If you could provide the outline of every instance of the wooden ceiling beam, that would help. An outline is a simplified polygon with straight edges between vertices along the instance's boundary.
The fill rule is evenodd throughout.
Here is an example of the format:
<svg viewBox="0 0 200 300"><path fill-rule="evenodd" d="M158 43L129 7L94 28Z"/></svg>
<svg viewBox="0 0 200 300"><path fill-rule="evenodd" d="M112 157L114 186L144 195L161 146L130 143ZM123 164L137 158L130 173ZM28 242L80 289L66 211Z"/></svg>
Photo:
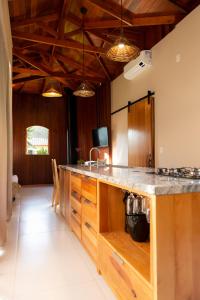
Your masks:
<svg viewBox="0 0 200 300"><path fill-rule="evenodd" d="M56 54L55 54L57 59L62 62L71 67L79 70L82 69L82 64L79 63L72 59L58 53ZM97 72L92 69L88 67L85 67L85 72L91 76L97 76ZM102 76L101 80L103 81L104 79ZM99 74L98 77L100 78Z"/></svg>
<svg viewBox="0 0 200 300"><path fill-rule="evenodd" d="M191 0L186 3L181 2L183 1L177 0L169 0L170 2L174 4L178 7L185 11L187 13L191 12L198 4L199 6L199 0Z"/></svg>
<svg viewBox="0 0 200 300"><path fill-rule="evenodd" d="M46 67L37 62L36 62L33 60L20 53L14 49L13 50L13 54L32 66L43 72L43 76L46 77L50 76L55 77L76 80L82 80L82 76L73 74L69 74L63 75L63 73L59 72L53 72ZM88 76L88 75L84 77L86 80L96 82L102 82L102 78L98 76Z"/></svg>
<svg viewBox="0 0 200 300"><path fill-rule="evenodd" d="M111 80L111 77L108 69L104 63L102 58L96 53L95 56L101 67L104 73L109 80ZM86 37L90 44L93 45L94 45L93 41L92 40L87 32L85 32Z"/></svg>
<svg viewBox="0 0 200 300"><path fill-rule="evenodd" d="M104 12L119 20L121 20L121 12L120 5L115 2L108 0L86 0L89 2L94 5L100 9ZM133 13L127 9L125 8L123 8L123 23L125 23L130 26L132 26Z"/></svg>
<svg viewBox="0 0 200 300"><path fill-rule="evenodd" d="M63 0L62 6L61 9L58 23L57 27L57 31L58 35L57 38L62 39L63 39L64 33L65 20L64 19L65 14L67 15L69 11L71 3L71 0ZM54 54L54 50L55 52L56 45L53 45L51 53L52 57Z"/></svg>
<svg viewBox="0 0 200 300"><path fill-rule="evenodd" d="M28 77L33 76L31 74L25 73L20 73L12 77L12 79L13 81L17 79L27 78Z"/></svg>
<svg viewBox="0 0 200 300"><path fill-rule="evenodd" d="M68 32L64 34L64 39L67 39L75 35L77 35L81 33L82 33L82 29L80 28L77 29L69 32Z"/></svg>
<svg viewBox="0 0 200 300"><path fill-rule="evenodd" d="M78 42L70 40L57 39L50 37L46 37L30 33L18 32L13 32L13 38L18 39L36 42L43 44L52 45L63 48L74 49L81 51L82 51L82 44ZM93 46L85 45L85 51L87 52L96 53L105 54L105 50L102 48L98 48Z"/></svg>
<svg viewBox="0 0 200 300"><path fill-rule="evenodd" d="M58 20L59 16L59 14L57 13L53 13L51 14L30 18L25 19L11 22L12 29L14 29L14 30L18 27L23 27L25 26L34 24L38 22L49 22Z"/></svg>
<svg viewBox="0 0 200 300"><path fill-rule="evenodd" d="M17 84L22 83L29 81L38 80L43 78L44 77L46 76L41 77L43 76L34 75L32 76L28 76L25 78L21 78L15 79L13 80L13 84Z"/></svg>
<svg viewBox="0 0 200 300"><path fill-rule="evenodd" d="M38 75L38 76L42 75L41 76L45 75L45 73L39 70L27 68L22 68L13 66L12 70L14 73L25 74Z"/></svg>
<svg viewBox="0 0 200 300"><path fill-rule="evenodd" d="M139 14L137 15L133 13L129 10L125 8L123 8L123 23L124 23L129 26L147 26L158 25L169 24L173 24L181 20L185 15L186 14L176 14L172 13L166 14L160 14L156 13L148 14ZM120 25L119 20L121 20L121 10L119 5L114 2L110 0L86 0L88 1L103 11L112 16L118 20L113 20L116 26L116 27ZM90 23L89 25L86 21L86 25L85 28L90 29L87 27L93 25Z"/></svg>
<svg viewBox="0 0 200 300"><path fill-rule="evenodd" d="M132 23L131 27L135 27L152 26L175 24L182 19L185 15L186 14L164 14L166 15L157 14L151 13L153 14L136 15L133 20ZM119 28L120 24L118 20L112 19L114 20L89 20L85 22L85 30L101 29L114 28ZM122 26L125 27L130 27L126 24Z"/></svg>
<svg viewBox="0 0 200 300"><path fill-rule="evenodd" d="M35 24L43 30L43 31L48 33L56 38L58 37L58 33L53 29L43 22L37 22L37 24Z"/></svg>
<svg viewBox="0 0 200 300"><path fill-rule="evenodd" d="M19 81L21 80L15 80L15 82L13 82L12 87L14 88L18 86L18 85L22 85L23 83L23 85L27 82L29 82L37 80L45 79L45 77L33 76L28 78L29 77L22 79L24 80ZM70 87L72 89L76 88L75 87L75 85L67 81L63 78L55 77L55 79L62 83L65 87Z"/></svg>
<svg viewBox="0 0 200 300"><path fill-rule="evenodd" d="M13 55L17 56L17 57L33 67L39 70L45 74L43 75L47 75L49 74L48 70L39 63L34 61L34 60L26 56L19 51L14 48L13 51Z"/></svg>
<svg viewBox="0 0 200 300"><path fill-rule="evenodd" d="M186 12L188 12L188 8L186 4L179 0L168 0L175 5L179 8L180 8Z"/></svg>
<svg viewBox="0 0 200 300"><path fill-rule="evenodd" d="M66 21L68 21L73 24L79 27L83 26L82 25L82 20L78 17L70 12L69 12L67 16L65 18Z"/></svg>
<svg viewBox="0 0 200 300"><path fill-rule="evenodd" d="M106 42L109 44L113 44L113 40L108 37L107 36L95 31L96 30L91 31L93 30L87 30L87 32Z"/></svg>
<svg viewBox="0 0 200 300"><path fill-rule="evenodd" d="M64 74L68 74L68 70L65 65L64 65L62 61L59 61L55 55L54 54L53 59L59 66L61 70L62 70Z"/></svg>
<svg viewBox="0 0 200 300"><path fill-rule="evenodd" d="M38 79L44 78L53 77L57 79L59 78L60 79L71 80L80 81L84 78L80 75L72 74L64 74L60 72L53 72L47 75L32 75L34 76L27 75L27 77L25 78L18 78L14 80L13 79L13 83L21 83L28 80L33 78ZM93 82L100 83L102 82L102 79L100 79L97 77L93 77L86 75L85 78L85 80Z"/></svg>

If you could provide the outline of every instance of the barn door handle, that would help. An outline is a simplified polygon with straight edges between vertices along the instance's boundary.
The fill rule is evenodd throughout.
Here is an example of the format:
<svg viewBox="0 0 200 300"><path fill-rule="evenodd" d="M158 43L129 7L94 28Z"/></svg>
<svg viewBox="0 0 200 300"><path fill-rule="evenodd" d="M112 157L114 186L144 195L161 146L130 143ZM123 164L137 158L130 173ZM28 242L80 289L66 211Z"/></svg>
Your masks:
<svg viewBox="0 0 200 300"><path fill-rule="evenodd" d="M152 160L152 155L153 154L149 153L147 159L147 166L151 168L152 166L153 161Z"/></svg>

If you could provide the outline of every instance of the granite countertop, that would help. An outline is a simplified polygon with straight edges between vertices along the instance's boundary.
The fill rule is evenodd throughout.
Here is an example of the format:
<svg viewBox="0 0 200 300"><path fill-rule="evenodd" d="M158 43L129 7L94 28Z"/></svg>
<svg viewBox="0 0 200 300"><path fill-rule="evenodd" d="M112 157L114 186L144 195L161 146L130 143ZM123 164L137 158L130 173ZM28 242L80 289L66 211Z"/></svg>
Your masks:
<svg viewBox="0 0 200 300"><path fill-rule="evenodd" d="M200 180L183 179L179 178L174 178L166 176L159 176L154 173L154 169L146 168L132 168L115 166L95 167L88 167L76 165L61 165L60 167L67 170L75 172L95 178L103 180L110 183L118 184L125 188L131 189L135 189L152 195L161 195L174 194L185 193L200 192Z"/></svg>

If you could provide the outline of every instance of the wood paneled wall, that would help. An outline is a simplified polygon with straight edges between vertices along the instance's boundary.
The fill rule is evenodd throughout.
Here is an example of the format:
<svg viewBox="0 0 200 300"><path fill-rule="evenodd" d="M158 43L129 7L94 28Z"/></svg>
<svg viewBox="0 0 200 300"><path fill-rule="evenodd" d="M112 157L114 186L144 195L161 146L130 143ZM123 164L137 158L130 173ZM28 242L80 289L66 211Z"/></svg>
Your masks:
<svg viewBox="0 0 200 300"><path fill-rule="evenodd" d="M76 102L77 100L77 130L78 128L77 135L78 143L77 147L79 152L78 153L78 157L84 160L89 160L89 149L93 146L92 139L92 129L103 126L107 126L109 134L109 145L111 145L111 100L110 87L110 83L105 83L97 89L94 97L90 98L81 98L77 97ZM111 153L110 146L108 150L108 148L101 149L101 158L104 153ZM92 159L96 159L95 153Z"/></svg>
<svg viewBox="0 0 200 300"><path fill-rule="evenodd" d="M13 98L13 133L14 137L13 141L14 151L13 155L14 173L18 175L21 184L45 184L52 183L51 158L56 158L58 164L76 163L76 157L79 159L89 160L89 151L92 146L92 129L102 126L107 126L109 133L109 141L111 137L111 117L110 119L111 106L110 83L105 83L96 90L96 95L91 98L74 98L71 92L66 91L67 95L65 99L49 99L38 95L26 94L20 94L14 93ZM25 154L26 146L26 127L37 125L48 127L50 131L50 155L46 156L34 156ZM69 146L73 144L71 155L68 150L68 161L67 158L67 131L71 132L68 136L70 140ZM106 153L111 154L111 147L101 149L101 158ZM69 129L74 120L76 125L72 131ZM69 103L74 103L73 111L69 109ZM93 159L97 159L94 153ZM73 162L69 159L73 157Z"/></svg>
<svg viewBox="0 0 200 300"><path fill-rule="evenodd" d="M97 117L96 108L97 110L96 101L96 97L88 98L83 98L77 97L77 114L78 144L78 148L77 146L79 160L80 159L87 160L89 160L89 150L92 146L92 129L96 128L97 126Z"/></svg>
<svg viewBox="0 0 200 300"><path fill-rule="evenodd" d="M51 158L56 158L58 164L65 164L67 161L67 110L66 99L60 98L55 98L49 99L38 95L26 94L15 94L14 92L13 99L13 154L14 174L19 175L19 182L22 184L45 184L52 183ZM49 130L50 155L25 155L26 145L26 128L35 125L46 126Z"/></svg>

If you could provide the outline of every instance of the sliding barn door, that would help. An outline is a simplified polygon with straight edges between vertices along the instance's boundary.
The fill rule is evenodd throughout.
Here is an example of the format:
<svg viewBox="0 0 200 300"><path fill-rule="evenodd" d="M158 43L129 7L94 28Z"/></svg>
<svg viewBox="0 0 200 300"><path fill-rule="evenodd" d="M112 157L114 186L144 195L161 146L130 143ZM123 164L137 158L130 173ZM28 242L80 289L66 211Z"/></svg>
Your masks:
<svg viewBox="0 0 200 300"><path fill-rule="evenodd" d="M147 98L141 101L139 101L129 107L128 114L128 163L130 167L154 167L154 99L150 97L149 99Z"/></svg>

